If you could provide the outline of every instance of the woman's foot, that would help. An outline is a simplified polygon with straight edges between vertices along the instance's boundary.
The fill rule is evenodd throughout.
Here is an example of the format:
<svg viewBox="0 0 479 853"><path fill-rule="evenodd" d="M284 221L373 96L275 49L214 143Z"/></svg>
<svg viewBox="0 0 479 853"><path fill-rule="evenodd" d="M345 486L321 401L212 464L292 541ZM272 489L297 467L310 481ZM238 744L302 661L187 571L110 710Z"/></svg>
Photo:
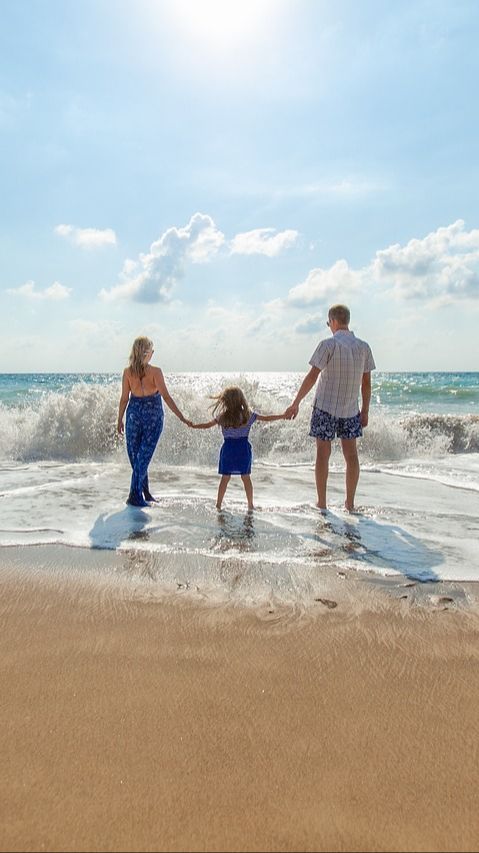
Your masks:
<svg viewBox="0 0 479 853"><path fill-rule="evenodd" d="M160 501L153 496L152 496L148 489L144 488L143 491L143 495L145 500L149 502L153 502L155 503Z"/></svg>
<svg viewBox="0 0 479 853"><path fill-rule="evenodd" d="M134 495L131 492L126 501L127 505L138 507L148 507L149 505L143 498L142 496Z"/></svg>

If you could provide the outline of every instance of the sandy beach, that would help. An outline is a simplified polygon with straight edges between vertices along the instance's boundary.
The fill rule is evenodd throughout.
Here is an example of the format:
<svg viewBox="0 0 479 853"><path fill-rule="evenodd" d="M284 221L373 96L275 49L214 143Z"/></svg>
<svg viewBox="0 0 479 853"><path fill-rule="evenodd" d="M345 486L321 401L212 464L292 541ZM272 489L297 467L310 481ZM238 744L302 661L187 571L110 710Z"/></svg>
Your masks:
<svg viewBox="0 0 479 853"><path fill-rule="evenodd" d="M1 585L1 850L104 851L132 850L385 851L477 850L479 841L478 786L479 623L476 585L408 585L404 578L384 585L351 576L325 578L325 597L305 612L206 605L184 592L156 597L90 572L93 564L111 569L118 556L70 549L5 549L2 556ZM79 560L84 569L73 573L61 570L62 562ZM49 561L56 571L44 570Z"/></svg>

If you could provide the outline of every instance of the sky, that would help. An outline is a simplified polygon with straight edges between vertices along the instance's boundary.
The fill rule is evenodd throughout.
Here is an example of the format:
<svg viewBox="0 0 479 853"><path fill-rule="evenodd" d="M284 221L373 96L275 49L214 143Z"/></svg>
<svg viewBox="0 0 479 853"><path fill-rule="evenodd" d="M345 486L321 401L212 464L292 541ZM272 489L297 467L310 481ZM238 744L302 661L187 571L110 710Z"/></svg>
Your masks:
<svg viewBox="0 0 479 853"><path fill-rule="evenodd" d="M371 345L378 369L386 371L479 370L479 113L477 109L479 3L474 0L132 0L0 0L0 372L122 371L135 336L146 334L155 342L154 362L166 370L305 371L318 341L330 334L326 326L328 306L341 302L351 307L351 329Z"/></svg>

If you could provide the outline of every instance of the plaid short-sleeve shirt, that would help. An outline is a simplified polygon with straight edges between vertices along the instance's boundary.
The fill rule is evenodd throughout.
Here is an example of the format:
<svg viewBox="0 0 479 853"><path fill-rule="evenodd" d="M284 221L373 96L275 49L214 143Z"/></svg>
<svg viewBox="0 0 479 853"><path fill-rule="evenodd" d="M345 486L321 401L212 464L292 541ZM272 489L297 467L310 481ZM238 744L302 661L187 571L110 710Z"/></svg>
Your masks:
<svg viewBox="0 0 479 853"><path fill-rule="evenodd" d="M371 349L367 343L355 337L354 333L348 330L338 330L331 338L321 341L312 356L309 363L320 370L314 401L314 407L329 413L335 417L346 418L352 417L359 412L358 396L363 374L376 368Z"/></svg>

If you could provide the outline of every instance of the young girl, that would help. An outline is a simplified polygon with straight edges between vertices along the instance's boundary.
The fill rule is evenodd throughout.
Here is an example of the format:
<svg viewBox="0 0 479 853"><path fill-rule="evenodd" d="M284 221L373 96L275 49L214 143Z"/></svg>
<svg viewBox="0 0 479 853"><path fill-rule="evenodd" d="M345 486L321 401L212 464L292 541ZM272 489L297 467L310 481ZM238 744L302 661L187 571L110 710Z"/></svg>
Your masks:
<svg viewBox="0 0 479 853"><path fill-rule="evenodd" d="M214 419L205 423L191 424L194 429L206 429L217 425L221 427L224 440L220 453L218 473L222 475L219 485L216 506L220 511L226 489L230 479L231 475L240 475L245 489L249 510L253 510L253 487L250 475L252 460L252 449L248 437L251 426L256 420L269 421L284 419L285 415L261 415L250 410L243 393L239 387L227 387L221 394L214 398L217 402L212 406Z"/></svg>

